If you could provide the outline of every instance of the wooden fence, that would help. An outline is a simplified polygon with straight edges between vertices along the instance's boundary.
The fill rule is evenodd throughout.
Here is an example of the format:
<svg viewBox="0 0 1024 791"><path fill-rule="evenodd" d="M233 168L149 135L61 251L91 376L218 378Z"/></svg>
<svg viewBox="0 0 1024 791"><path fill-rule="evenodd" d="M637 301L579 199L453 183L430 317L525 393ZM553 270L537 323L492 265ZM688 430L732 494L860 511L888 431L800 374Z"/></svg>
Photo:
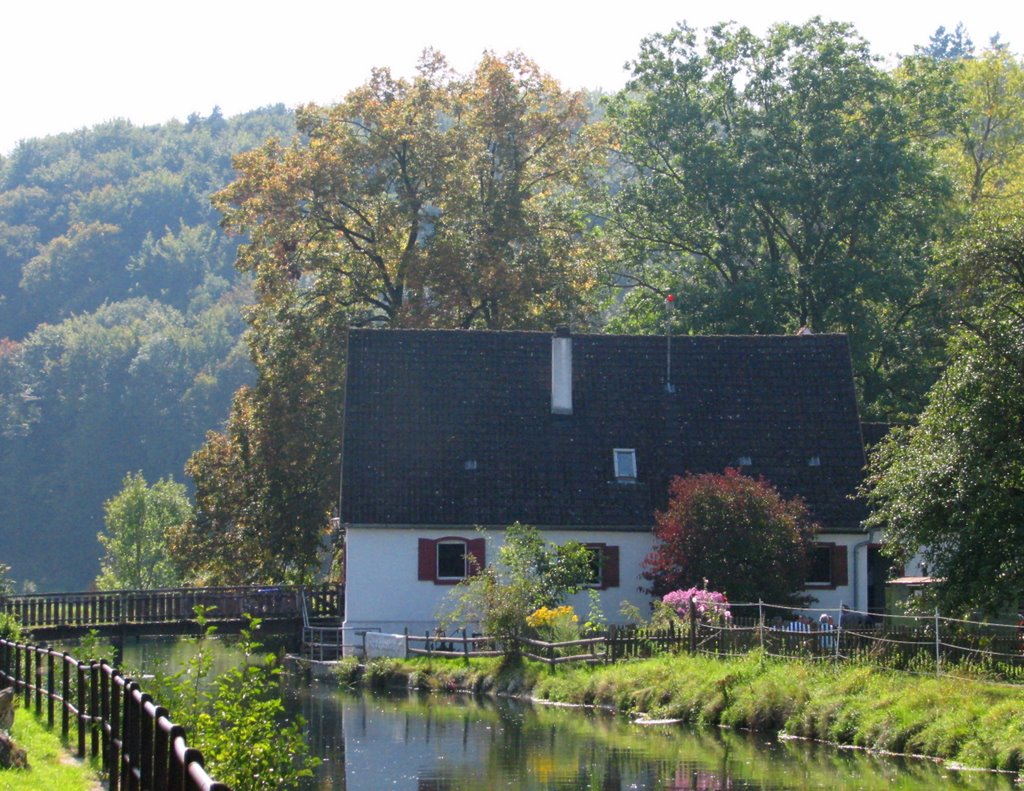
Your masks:
<svg viewBox="0 0 1024 791"><path fill-rule="evenodd" d="M733 612L747 613L714 620L691 617L666 629L632 625L608 627L606 631L577 640L556 643L520 637L519 651L523 656L552 665L571 662L611 662L671 653L699 654L723 657L744 655L756 649L773 658L842 662L867 662L897 670L940 673L955 669L981 672L1003 680L1024 683L1024 625L966 621L938 616L892 617L837 610L835 619L818 622L796 618L797 612L763 605L733 605ZM499 655L494 639L479 636L467 637L464 630L461 635L427 634L419 638L406 633L406 655L465 657ZM766 618L772 610L785 612L786 617Z"/></svg>
<svg viewBox="0 0 1024 791"><path fill-rule="evenodd" d="M280 619L299 620L305 596L308 609L317 616L340 617L343 607L343 593L339 585L308 588L296 586L239 586L233 587L180 588L168 589L36 594L0 598L0 611L14 616L28 630L62 626L85 627L98 627L128 624L163 624L193 621L196 607L212 608L211 619L240 619L244 613L269 621Z"/></svg>
<svg viewBox="0 0 1024 791"><path fill-rule="evenodd" d="M205 769L201 752L187 746L184 728L171 722L167 711L143 692L137 683L128 679L106 662L85 662L50 648L0 639L0 683L12 687L23 699L23 708L41 718L45 715L47 727L55 728L58 706L62 738L67 742L74 727L79 758L100 757L110 791L230 791L229 787L210 778Z"/></svg>

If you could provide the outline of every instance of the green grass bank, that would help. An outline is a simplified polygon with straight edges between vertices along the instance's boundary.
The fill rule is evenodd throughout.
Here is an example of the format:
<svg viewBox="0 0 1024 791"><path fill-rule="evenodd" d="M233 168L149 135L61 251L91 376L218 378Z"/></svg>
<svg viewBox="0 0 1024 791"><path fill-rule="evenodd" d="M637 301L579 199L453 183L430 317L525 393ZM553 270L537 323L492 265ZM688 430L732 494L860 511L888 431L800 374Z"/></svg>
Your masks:
<svg viewBox="0 0 1024 791"><path fill-rule="evenodd" d="M373 660L359 673L354 662L339 665L339 680L380 687L401 684L424 689L529 696L541 701L606 707L635 719L669 720L708 725L719 725L857 746L872 750L933 756L973 767L1020 772L1024 769L1024 689L971 677L938 677L895 672L869 665L840 665L774 661L753 653L745 658L727 659L673 656L606 666L560 666L553 669L529 662L504 667L496 660Z"/></svg>
<svg viewBox="0 0 1024 791"><path fill-rule="evenodd" d="M59 734L50 731L29 712L19 708L10 734L26 751L29 764L29 769L0 769L0 790L5 791L44 791L48 789L59 789L63 791L92 791L101 787L98 771L88 763L69 757L71 751L62 745Z"/></svg>

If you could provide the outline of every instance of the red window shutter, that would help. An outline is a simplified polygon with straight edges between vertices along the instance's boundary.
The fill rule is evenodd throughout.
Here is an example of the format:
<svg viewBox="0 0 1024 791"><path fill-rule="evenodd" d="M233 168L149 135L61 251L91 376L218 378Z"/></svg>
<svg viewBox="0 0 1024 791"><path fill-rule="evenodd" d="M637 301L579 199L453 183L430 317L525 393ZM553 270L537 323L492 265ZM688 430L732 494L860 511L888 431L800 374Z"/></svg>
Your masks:
<svg viewBox="0 0 1024 791"><path fill-rule="evenodd" d="M430 539L420 538L418 550L418 580L423 581L436 581L436 542Z"/></svg>
<svg viewBox="0 0 1024 791"><path fill-rule="evenodd" d="M845 545L837 544L832 547L831 567L832 577L832 585L837 587L848 585L848 573L847 548Z"/></svg>
<svg viewBox="0 0 1024 791"><path fill-rule="evenodd" d="M619 547L606 545L603 547L602 572L602 589L613 587L618 587L620 583L619 566Z"/></svg>
<svg viewBox="0 0 1024 791"><path fill-rule="evenodd" d="M467 555L472 555L472 561L467 560L467 576L472 576L480 572L486 565L486 540L482 538L467 540L466 544L467 548Z"/></svg>

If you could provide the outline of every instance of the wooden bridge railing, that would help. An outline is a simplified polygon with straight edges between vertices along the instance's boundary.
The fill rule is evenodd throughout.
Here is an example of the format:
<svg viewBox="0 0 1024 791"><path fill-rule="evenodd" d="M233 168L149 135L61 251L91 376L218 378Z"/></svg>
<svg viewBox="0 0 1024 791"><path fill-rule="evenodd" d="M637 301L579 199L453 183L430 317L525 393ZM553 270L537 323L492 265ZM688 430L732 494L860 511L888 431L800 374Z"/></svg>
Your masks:
<svg viewBox="0 0 1024 791"><path fill-rule="evenodd" d="M0 599L0 611L15 616L25 629L61 626L107 626L121 624L173 623L193 620L196 605L214 609L210 614L211 619L239 619L245 613L266 620L301 618L303 594L312 615L340 618L342 611L342 592L339 586L305 588L298 586L242 586L228 587L187 588L20 595Z"/></svg>
<svg viewBox="0 0 1024 791"><path fill-rule="evenodd" d="M77 740L77 755L100 758L110 791L122 789L141 789L145 791L230 791L229 787L212 779L206 771L201 753L187 745L183 728L170 720L167 710L159 706L133 682L106 662L84 662L48 647L0 640L0 686L13 686L17 695L23 696L23 708L41 719L45 714L47 725L52 731L56 720L55 708L59 705L62 738L68 742L73 726Z"/></svg>

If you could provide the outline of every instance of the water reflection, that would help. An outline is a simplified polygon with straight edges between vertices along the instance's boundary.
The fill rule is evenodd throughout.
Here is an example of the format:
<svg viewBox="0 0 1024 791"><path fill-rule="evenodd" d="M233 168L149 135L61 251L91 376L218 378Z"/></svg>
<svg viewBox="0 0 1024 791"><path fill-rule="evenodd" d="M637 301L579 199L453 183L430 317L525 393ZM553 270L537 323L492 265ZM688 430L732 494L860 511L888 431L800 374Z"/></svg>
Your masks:
<svg viewBox="0 0 1024 791"><path fill-rule="evenodd" d="M319 790L372 791L388 788L422 791L475 791L497 789L564 791L717 791L721 789L931 789L935 788L1010 789L1015 786L1009 776L951 771L931 762L884 758L802 742L780 742L753 735L708 729L632 726L616 717L572 709L532 706L515 701L474 700L467 697L352 694L324 684L294 687L292 704L308 720L314 751L325 759L311 788Z"/></svg>
<svg viewBox="0 0 1024 791"><path fill-rule="evenodd" d="M911 791L940 788L999 790L1015 788L1012 776L952 771L930 761L888 758L797 741L780 742L756 735L713 729L632 726L618 717L581 710L536 706L508 700L476 700L466 696L354 694L327 683L304 684L289 678L289 705L306 719L313 752L324 760L308 790L377 791L384 789L418 791L690 791L808 789L849 789ZM184 640L131 640L125 647L125 666L144 672L181 668L195 649ZM219 670L240 658L231 640L215 640L208 647Z"/></svg>

